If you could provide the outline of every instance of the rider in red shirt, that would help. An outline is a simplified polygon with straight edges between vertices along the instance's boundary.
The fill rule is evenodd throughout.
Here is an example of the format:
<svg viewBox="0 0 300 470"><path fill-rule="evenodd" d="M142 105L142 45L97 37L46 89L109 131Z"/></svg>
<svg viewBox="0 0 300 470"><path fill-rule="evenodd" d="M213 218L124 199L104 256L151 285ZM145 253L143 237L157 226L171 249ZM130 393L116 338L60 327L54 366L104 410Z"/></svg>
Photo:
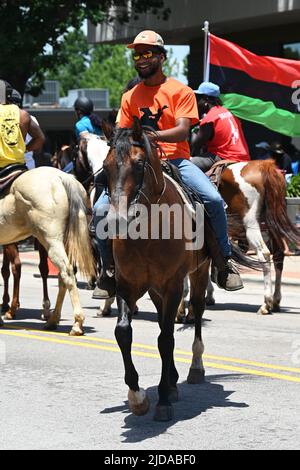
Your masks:
<svg viewBox="0 0 300 470"><path fill-rule="evenodd" d="M208 170L215 162L222 159L240 162L245 162L250 160L249 150L242 129L240 121L232 113L222 106L220 98L220 90L219 86L210 82L203 82L195 92L197 97L199 114L201 118L201 122L197 132L192 134L191 151L193 157L192 161L204 172Z"/></svg>

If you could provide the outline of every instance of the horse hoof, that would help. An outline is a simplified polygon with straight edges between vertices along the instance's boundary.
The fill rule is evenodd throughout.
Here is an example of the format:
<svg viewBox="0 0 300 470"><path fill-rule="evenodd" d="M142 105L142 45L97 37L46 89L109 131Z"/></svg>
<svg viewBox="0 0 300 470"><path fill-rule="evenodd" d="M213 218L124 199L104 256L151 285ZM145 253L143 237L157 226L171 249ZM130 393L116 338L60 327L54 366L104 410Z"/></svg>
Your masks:
<svg viewBox="0 0 300 470"><path fill-rule="evenodd" d="M202 369L194 369L190 368L189 373L187 378L187 382L190 384L200 384L205 382L205 371Z"/></svg>
<svg viewBox="0 0 300 470"><path fill-rule="evenodd" d="M44 330L49 331L55 331L57 328L57 324L52 323L48 323L44 326Z"/></svg>
<svg viewBox="0 0 300 470"><path fill-rule="evenodd" d="M97 312L97 317L106 317L110 316L112 312L111 308L110 308L106 310L99 310L98 314Z"/></svg>
<svg viewBox="0 0 300 470"><path fill-rule="evenodd" d="M133 312L133 315L138 315L139 311L139 309L137 305L136 304Z"/></svg>
<svg viewBox="0 0 300 470"><path fill-rule="evenodd" d="M164 422L172 420L174 415L172 405L157 405L155 411L154 418L152 418L156 421Z"/></svg>
<svg viewBox="0 0 300 470"><path fill-rule="evenodd" d="M4 326L4 322L1 316L0 317L0 327L3 327Z"/></svg>
<svg viewBox="0 0 300 470"><path fill-rule="evenodd" d="M4 319L7 320L11 320L15 319L15 314L12 314L11 311L7 311L4 316Z"/></svg>
<svg viewBox="0 0 300 470"><path fill-rule="evenodd" d="M263 306L261 307L260 308L257 313L257 315L271 315L272 313L270 308L267 308Z"/></svg>
<svg viewBox="0 0 300 470"><path fill-rule="evenodd" d="M150 403L145 391L141 388L138 392L134 392L131 390L129 390L128 395L129 407L132 413L137 416L141 416L145 415L148 411L150 406Z"/></svg>
<svg viewBox="0 0 300 470"><path fill-rule="evenodd" d="M205 304L207 307L210 306L214 306L215 304L215 299L211 298L211 299L206 298L205 300Z"/></svg>
<svg viewBox="0 0 300 470"><path fill-rule="evenodd" d="M188 324L194 324L195 322L195 320L194 315L190 315L188 314L185 319L185 323Z"/></svg>
<svg viewBox="0 0 300 470"><path fill-rule="evenodd" d="M185 320L185 316L183 315L178 315L175 319L175 323L179 324L183 324Z"/></svg>
<svg viewBox="0 0 300 470"><path fill-rule="evenodd" d="M168 397L170 403L174 403L178 401L179 400L179 396L178 391L176 386L174 387L170 387L170 391Z"/></svg>
<svg viewBox="0 0 300 470"><path fill-rule="evenodd" d="M131 405L130 408L131 412L135 415L138 416L142 416L146 414L148 412L150 405L148 398L146 398L144 402L142 404L138 405Z"/></svg>
<svg viewBox="0 0 300 470"><path fill-rule="evenodd" d="M70 336L82 336L84 334L82 329L81 329L78 327L73 327L70 332L69 335Z"/></svg>
<svg viewBox="0 0 300 470"><path fill-rule="evenodd" d="M46 321L46 323L49 319L51 315L51 312L48 313L48 314L44 312L42 312L41 315L41 319L42 321Z"/></svg>

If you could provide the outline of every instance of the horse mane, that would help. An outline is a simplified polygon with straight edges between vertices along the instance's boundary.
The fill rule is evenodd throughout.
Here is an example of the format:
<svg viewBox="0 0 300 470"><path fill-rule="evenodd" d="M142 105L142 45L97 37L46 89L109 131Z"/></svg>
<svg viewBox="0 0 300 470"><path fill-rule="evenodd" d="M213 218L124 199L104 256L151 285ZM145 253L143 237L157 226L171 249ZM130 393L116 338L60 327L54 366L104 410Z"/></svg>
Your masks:
<svg viewBox="0 0 300 470"><path fill-rule="evenodd" d="M134 137L134 132L132 128L117 128L110 143L111 146L115 148L116 154L116 159L119 165L122 163L124 156L129 156L130 150L132 145L130 141L130 138ZM149 156L154 149L156 151L157 147L161 148L147 136L152 135L156 136L157 134L153 129L147 126L143 126L142 129L143 129L142 133L141 145L145 147L146 153Z"/></svg>

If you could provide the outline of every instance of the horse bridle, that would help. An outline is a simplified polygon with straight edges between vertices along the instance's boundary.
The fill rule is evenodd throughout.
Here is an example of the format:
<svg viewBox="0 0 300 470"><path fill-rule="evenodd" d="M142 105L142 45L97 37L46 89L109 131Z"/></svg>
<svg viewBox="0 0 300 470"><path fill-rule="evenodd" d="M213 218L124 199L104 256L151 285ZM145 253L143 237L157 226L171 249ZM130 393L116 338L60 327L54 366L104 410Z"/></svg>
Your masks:
<svg viewBox="0 0 300 470"><path fill-rule="evenodd" d="M142 195L151 206L151 202L148 197L143 190L145 174L145 168L151 170L154 179L157 186L159 184L154 170L150 162L149 156L151 152L151 145L148 138L143 133L143 142L138 141L134 141L134 140L130 142L131 146L140 148L145 149L145 155L146 157L143 166L143 171L141 180L138 187L134 198L129 204L129 206L137 205ZM166 181L164 177L164 185L158 199L155 204L159 203L165 191L166 187ZM113 150L116 146L110 142L109 144ZM106 187L106 192L110 199L110 195ZM162 154L162 149L158 146L161 152Z"/></svg>

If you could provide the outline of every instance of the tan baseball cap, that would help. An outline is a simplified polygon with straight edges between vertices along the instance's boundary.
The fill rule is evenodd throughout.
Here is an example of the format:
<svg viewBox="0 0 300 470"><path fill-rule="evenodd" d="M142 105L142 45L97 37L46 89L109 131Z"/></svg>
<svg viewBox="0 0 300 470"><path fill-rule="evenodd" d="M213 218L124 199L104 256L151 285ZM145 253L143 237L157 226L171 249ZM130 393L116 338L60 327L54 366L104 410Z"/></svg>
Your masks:
<svg viewBox="0 0 300 470"><path fill-rule="evenodd" d="M149 45L153 46L164 47L164 42L161 36L155 32L151 30L147 30L140 32L135 38L133 43L128 45L127 44L127 48L133 48L138 45Z"/></svg>

